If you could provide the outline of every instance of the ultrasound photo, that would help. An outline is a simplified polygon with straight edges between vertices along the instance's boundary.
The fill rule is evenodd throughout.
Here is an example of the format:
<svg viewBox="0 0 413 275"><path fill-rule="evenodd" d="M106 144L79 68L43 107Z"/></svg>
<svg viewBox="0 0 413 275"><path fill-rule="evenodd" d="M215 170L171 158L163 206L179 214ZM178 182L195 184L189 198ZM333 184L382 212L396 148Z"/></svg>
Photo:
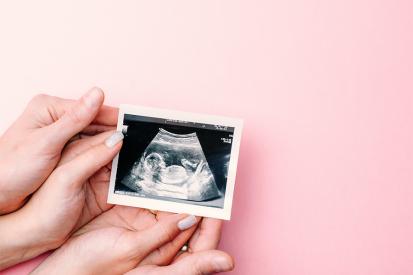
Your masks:
<svg viewBox="0 0 413 275"><path fill-rule="evenodd" d="M125 137L122 148L113 165L111 184L112 193L109 189L109 202L174 212L180 211L201 215L228 218L228 209L224 211L227 193L227 183L232 183L230 198L227 199L227 203L232 204L232 196L234 179L228 180L229 176L230 160L236 167L236 159L238 155L238 147L234 148L234 136L237 125L218 124L202 122L210 120L196 121L203 115L199 116L155 109L124 106L120 113L118 129L122 131ZM221 210L221 216L212 214L213 209ZM147 199L146 203L140 199ZM154 204L154 200L158 201L158 204ZM192 205L197 208L191 210ZM231 205L227 205L230 211ZM183 116L188 120L183 120Z"/></svg>

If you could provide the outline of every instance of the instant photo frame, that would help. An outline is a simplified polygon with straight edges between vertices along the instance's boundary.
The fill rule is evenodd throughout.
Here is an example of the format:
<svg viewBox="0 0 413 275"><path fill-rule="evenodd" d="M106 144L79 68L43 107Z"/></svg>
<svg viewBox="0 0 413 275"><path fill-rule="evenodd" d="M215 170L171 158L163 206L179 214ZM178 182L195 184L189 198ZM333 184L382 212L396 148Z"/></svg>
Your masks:
<svg viewBox="0 0 413 275"><path fill-rule="evenodd" d="M227 220L230 219L243 122L239 119L136 106L128 105L120 105L117 129L125 134L124 144L120 152L113 161L108 196L108 203L178 213L184 213Z"/></svg>

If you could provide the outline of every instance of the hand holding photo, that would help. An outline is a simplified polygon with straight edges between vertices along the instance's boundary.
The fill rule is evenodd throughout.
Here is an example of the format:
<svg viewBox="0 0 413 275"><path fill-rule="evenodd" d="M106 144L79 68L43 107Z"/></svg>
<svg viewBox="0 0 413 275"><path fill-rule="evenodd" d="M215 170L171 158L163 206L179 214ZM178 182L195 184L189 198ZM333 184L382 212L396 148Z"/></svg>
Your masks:
<svg viewBox="0 0 413 275"><path fill-rule="evenodd" d="M229 118L126 105L121 105L119 113L117 129L125 135L123 146L119 154L113 161L111 179L109 188L108 203L118 204L172 212L183 213L230 220L232 202L242 126L242 120Z"/></svg>

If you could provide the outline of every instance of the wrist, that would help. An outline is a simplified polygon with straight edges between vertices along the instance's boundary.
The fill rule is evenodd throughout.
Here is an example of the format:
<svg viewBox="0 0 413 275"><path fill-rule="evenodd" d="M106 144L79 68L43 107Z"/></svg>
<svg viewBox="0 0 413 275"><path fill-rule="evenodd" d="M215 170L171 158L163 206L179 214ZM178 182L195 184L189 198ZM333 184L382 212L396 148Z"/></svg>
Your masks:
<svg viewBox="0 0 413 275"><path fill-rule="evenodd" d="M11 214L0 216L0 252L0 270L35 257L53 248L53 244L49 243L38 236L37 232L30 224L30 220L26 219L22 214L20 210Z"/></svg>
<svg viewBox="0 0 413 275"><path fill-rule="evenodd" d="M94 263L90 263L89 265L85 265L85 258L80 256L75 253L76 257L73 257L73 252L77 252L67 243L61 247L57 249L52 253L38 266L29 274L32 275L52 274L67 275L75 274L79 275L102 274L101 272L94 272L93 267ZM70 244L70 239L68 241Z"/></svg>
<svg viewBox="0 0 413 275"><path fill-rule="evenodd" d="M20 190L21 186L16 185L16 182L11 179L16 179L16 173L19 166L14 159L10 157L10 153L6 152L0 148L0 191L0 215L10 214L18 209L24 204L26 196Z"/></svg>

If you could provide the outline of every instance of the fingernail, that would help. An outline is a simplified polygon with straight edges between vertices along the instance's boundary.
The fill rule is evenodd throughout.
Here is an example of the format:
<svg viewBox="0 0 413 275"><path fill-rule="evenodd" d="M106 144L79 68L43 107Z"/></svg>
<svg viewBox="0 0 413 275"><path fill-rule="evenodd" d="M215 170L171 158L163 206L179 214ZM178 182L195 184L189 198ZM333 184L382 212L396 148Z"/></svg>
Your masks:
<svg viewBox="0 0 413 275"><path fill-rule="evenodd" d="M112 148L113 147L122 140L123 140L124 136L122 133L123 132L114 132L107 140L106 138L105 144L108 148Z"/></svg>
<svg viewBox="0 0 413 275"><path fill-rule="evenodd" d="M232 264L228 259L228 258L221 256L215 256L212 260L214 266L215 272L221 272L228 271L233 269L233 265Z"/></svg>
<svg viewBox="0 0 413 275"><path fill-rule="evenodd" d="M197 220L195 216L193 215L191 215L179 221L177 226L178 226L179 229L183 231L191 227L195 224L196 224Z"/></svg>
<svg viewBox="0 0 413 275"><path fill-rule="evenodd" d="M83 97L84 102L89 108L93 108L99 106L101 102L102 94L103 93L101 89L95 87L86 93Z"/></svg>

